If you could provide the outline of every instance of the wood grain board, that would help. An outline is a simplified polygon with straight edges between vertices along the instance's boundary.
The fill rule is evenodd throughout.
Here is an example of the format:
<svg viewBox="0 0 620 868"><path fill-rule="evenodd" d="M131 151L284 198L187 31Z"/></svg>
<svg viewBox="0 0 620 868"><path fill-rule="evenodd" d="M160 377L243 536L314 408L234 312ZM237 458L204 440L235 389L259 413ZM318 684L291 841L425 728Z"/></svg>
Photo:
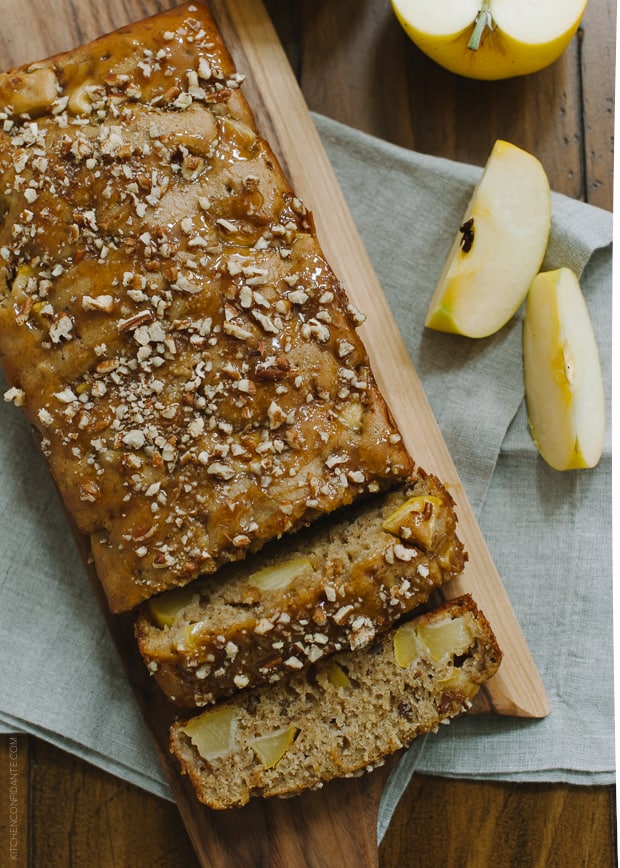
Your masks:
<svg viewBox="0 0 620 868"><path fill-rule="evenodd" d="M284 53L261 3L248 0L233 3L226 0L213 0L210 4L239 70L247 75L245 90L259 126L281 160L293 186L313 212L319 237L327 256L355 304L368 316L360 332L370 355L377 380L397 420L411 454L419 465L439 476L447 484L457 504L460 532L471 558L462 578L450 584L450 597L469 590L490 619L506 658L486 692L490 708L499 714L532 717L543 717L550 711L545 691L485 542L394 319Z"/></svg>
<svg viewBox="0 0 620 868"><path fill-rule="evenodd" d="M361 331L377 378L416 462L445 481L456 501L462 537L470 556L464 576L450 585L450 596L469 591L489 618L505 655L502 667L483 694L476 710L525 717L544 717L550 710L545 690L409 356L319 138L285 54L260 0L213 0L210 4L239 70L247 75L245 90L260 129L275 150L297 193L313 212L321 244L354 303L368 315ZM200 861L204 866L283 866L336 864L344 866L375 865L377 858L375 827L376 808L389 766L358 780L338 782L293 800L258 801L236 812L214 813L198 805L188 783L178 775L167 753L167 730L171 711L155 688L136 652L128 619L108 617L110 627L154 737L154 741ZM6 0L0 0L4 23L0 39L0 65L3 69L56 53L174 4L136 0L113 0L106 4L83 3L77 6L69 0L28 0L5 9Z"/></svg>

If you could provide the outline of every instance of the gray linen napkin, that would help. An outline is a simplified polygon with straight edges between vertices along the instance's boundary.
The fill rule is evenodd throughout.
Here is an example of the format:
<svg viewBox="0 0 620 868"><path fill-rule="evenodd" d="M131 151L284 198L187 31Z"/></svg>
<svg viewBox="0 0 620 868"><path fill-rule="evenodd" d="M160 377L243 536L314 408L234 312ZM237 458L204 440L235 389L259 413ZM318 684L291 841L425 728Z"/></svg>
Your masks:
<svg viewBox="0 0 620 868"><path fill-rule="evenodd" d="M379 818L380 837L412 772L512 780L545 780L600 784L614 780L611 611L610 441L597 470L560 474L550 470L539 457L530 439L523 407L520 316L491 338L477 341L425 331L423 321L431 291L480 169L406 151L315 115L317 125L496 562L551 699L552 713L545 721L486 718L463 720L417 742L400 762L385 791ZM169 798L170 794L77 555L56 496L21 415L11 407L0 407L0 624L5 651L0 660L0 729L34 733L141 787ZM572 266L580 275L596 329L609 391L611 347L611 214L560 196L553 196L553 232L545 267Z"/></svg>

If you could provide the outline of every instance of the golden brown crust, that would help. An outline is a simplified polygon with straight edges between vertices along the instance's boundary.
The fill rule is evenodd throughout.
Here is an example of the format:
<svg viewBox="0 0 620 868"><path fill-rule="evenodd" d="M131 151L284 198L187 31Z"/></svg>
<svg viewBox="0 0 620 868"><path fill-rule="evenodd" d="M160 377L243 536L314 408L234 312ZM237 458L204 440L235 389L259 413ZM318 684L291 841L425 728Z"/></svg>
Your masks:
<svg viewBox="0 0 620 868"><path fill-rule="evenodd" d="M38 64L0 76L0 261L5 283L0 289L0 353L11 385L6 397L23 406L39 437L68 510L81 531L90 535L95 565L113 611L126 610L163 589L185 583L367 493L392 486L411 472L411 462L376 384L356 328L360 321L319 248L309 213L290 188L268 144L258 136L231 59L205 6L180 7Z"/></svg>

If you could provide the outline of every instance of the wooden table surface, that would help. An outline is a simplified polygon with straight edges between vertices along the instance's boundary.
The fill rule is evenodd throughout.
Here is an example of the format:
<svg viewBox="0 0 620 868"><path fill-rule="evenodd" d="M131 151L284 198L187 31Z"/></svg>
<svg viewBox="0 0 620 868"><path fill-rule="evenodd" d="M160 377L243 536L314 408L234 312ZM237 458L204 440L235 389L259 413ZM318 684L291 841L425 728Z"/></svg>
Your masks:
<svg viewBox="0 0 620 868"><path fill-rule="evenodd" d="M612 203L613 128L616 0L589 0L582 26L562 58L546 70L528 77L493 83L471 81L446 72L424 57L408 40L394 18L387 0L267 0L266 4L311 109L398 144L422 152L483 165L496 138L505 138L535 153L544 163L553 189L611 211ZM600 868L617 864L614 787L473 782L414 776L401 802L379 852L381 868L460 868L464 866L590 866ZM192 868L198 864L175 806L115 778L38 739L22 736L0 739L0 757L5 793L16 786L18 814L3 807L0 819L3 865L151 868ZM144 0L144 14L157 11L157 3Z"/></svg>

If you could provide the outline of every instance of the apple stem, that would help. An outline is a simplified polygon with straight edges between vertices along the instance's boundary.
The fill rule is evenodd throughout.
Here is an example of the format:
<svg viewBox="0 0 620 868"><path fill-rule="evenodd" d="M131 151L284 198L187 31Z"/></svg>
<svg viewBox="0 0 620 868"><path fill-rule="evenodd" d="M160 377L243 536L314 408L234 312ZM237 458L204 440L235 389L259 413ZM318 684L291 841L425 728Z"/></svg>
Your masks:
<svg viewBox="0 0 620 868"><path fill-rule="evenodd" d="M482 5L476 17L473 31L468 44L468 48L475 51L479 48L482 36L486 28L493 29L493 20L490 9L490 0L483 0Z"/></svg>

